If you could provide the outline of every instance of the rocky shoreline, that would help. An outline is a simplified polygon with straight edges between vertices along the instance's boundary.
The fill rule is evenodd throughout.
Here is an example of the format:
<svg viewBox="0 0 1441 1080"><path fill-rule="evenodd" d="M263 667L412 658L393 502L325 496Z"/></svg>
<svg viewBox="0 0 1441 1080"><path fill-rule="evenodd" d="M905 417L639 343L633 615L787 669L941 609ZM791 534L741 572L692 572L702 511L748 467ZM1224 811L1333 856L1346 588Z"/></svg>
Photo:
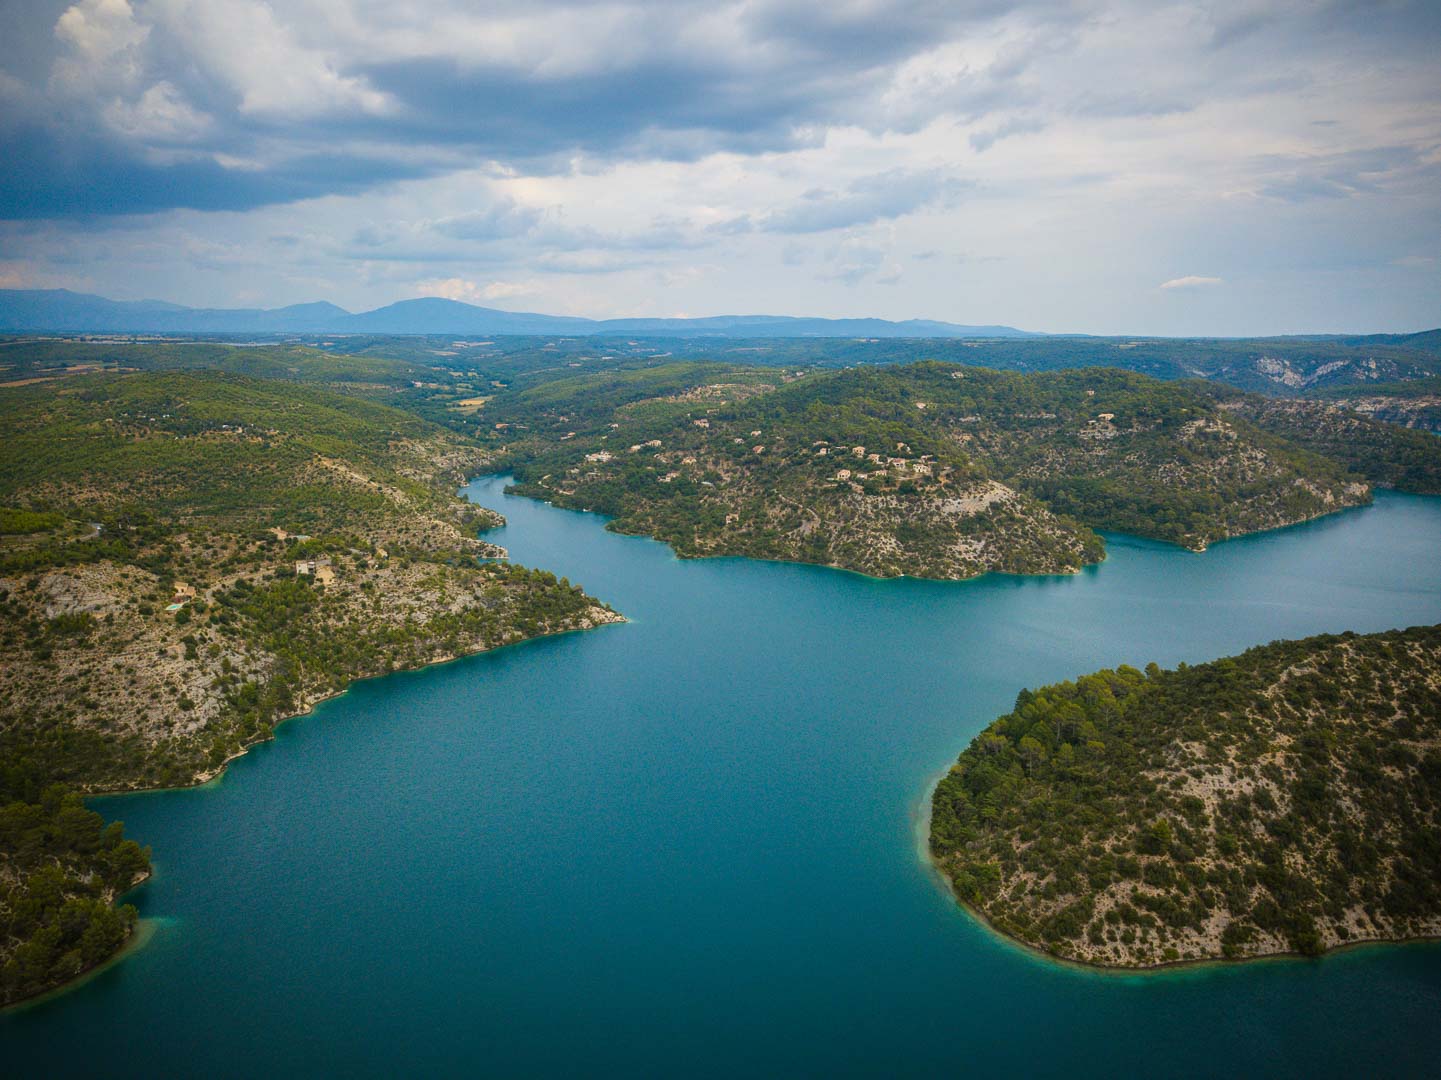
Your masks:
<svg viewBox="0 0 1441 1080"><path fill-rule="evenodd" d="M602 605L593 605L578 624L515 639L499 645L483 645L453 653L439 654L414 665L357 676L339 690L302 695L295 712L277 720L274 726L311 714L319 704L344 695L356 681L409 671L419 671L501 648L560 634L584 631L625 622L625 617ZM74 973L71 977L1 1006L0 1011L33 1005L83 985L101 970L119 961L138 947L144 930L141 922L137 922L119 949L109 956ZM218 780L232 762L246 755L257 746L274 739L273 729L249 742L228 756L219 765L199 773L192 783L168 787L129 787L89 793L95 796L141 794L162 790L187 790L205 786ZM114 903L118 897L139 887L152 877L154 871L147 871L122 889L105 892L106 903Z"/></svg>

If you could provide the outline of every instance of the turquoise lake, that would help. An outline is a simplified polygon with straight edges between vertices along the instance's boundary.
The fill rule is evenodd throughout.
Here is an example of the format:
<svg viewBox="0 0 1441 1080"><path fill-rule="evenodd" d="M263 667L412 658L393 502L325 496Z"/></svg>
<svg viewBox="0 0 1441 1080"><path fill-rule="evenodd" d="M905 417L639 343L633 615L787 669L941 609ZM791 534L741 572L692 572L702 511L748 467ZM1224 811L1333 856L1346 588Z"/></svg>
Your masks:
<svg viewBox="0 0 1441 1080"><path fill-rule="evenodd" d="M663 544L604 532L602 519L504 495L493 476L466 490L510 519L493 537L522 562L569 576L633 620L368 682L285 726L209 788L96 800L155 852L156 876L129 897L157 927L149 943L74 991L0 1018L0 1069L6 1076L801 1075L1433 1075L1441 1058L1441 945L1380 946L1323 957L1117 976L1051 964L998 939L955 906L921 856L921 816L930 784L1020 689L1119 664L1199 662L1280 637L1441 622L1441 500L1382 494L1373 507L1194 553L1124 537L1109 537L1110 560L1075 577L882 582L828 569L737 560L679 561Z"/></svg>

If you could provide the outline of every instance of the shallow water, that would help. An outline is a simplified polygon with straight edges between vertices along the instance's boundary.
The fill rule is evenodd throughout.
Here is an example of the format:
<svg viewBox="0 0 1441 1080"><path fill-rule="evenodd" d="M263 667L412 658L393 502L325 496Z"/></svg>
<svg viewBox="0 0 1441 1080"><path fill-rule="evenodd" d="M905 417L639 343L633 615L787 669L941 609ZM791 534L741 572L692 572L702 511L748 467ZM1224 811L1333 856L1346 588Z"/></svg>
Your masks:
<svg viewBox="0 0 1441 1080"><path fill-rule="evenodd" d="M156 853L157 876L130 897L159 926L148 945L70 994L0 1018L0 1060L7 1075L612 1074L952 1075L974 1071L1047 1075L1424 1074L1441 1052L1441 945L1359 948L1317 961L1284 960L1141 975L1104 974L1050 964L996 938L955 907L917 851L918 820L929 784L1021 688L1121 663L1202 661L1275 638L1441 621L1441 500L1382 494L1375 507L1194 552L1110 536L1110 560L1075 577L883 582L820 568L737 560L678 561L662 544L605 533L601 519L503 495L500 479L484 478L468 490L511 520L495 537L520 561L567 575L632 618L629 624L538 641L430 669L372 681L290 723L208 789L96 800Z"/></svg>

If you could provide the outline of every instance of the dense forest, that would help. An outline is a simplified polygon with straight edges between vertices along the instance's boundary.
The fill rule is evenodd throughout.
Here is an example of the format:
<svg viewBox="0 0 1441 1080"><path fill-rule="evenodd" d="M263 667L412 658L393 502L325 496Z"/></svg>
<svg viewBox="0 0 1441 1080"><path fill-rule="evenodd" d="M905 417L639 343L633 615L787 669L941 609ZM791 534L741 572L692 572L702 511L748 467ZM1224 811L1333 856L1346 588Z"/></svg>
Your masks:
<svg viewBox="0 0 1441 1080"><path fill-rule="evenodd" d="M1147 966L1177 961L1294 952L1310 955L1348 943L1441 934L1441 626L1365 635L1346 634L1272 643L1235 657L1169 671L1121 667L1019 694L1014 709L979 734L934 792L930 848L960 898L1000 931L1057 956L1114 966Z"/></svg>
<svg viewBox="0 0 1441 1080"><path fill-rule="evenodd" d="M112 907L113 899L149 874L149 852L124 837L123 826L86 809L79 795L56 783L37 791L20 782L6 766L0 786L0 842L0 1006L41 992L102 963L122 946L134 928L137 916L134 906Z"/></svg>

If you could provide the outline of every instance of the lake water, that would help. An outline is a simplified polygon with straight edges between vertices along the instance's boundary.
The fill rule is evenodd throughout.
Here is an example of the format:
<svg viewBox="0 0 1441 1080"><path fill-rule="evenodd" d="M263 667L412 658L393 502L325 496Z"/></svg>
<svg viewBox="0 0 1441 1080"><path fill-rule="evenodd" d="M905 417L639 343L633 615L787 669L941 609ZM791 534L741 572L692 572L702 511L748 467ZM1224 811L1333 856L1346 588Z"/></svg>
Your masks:
<svg viewBox="0 0 1441 1080"><path fill-rule="evenodd" d="M605 533L601 519L503 495L501 480L486 477L467 490L511 519L495 537L520 561L567 575L629 616L629 624L523 644L430 670L369 681L286 726L208 789L97 800L155 852L156 877L130 897L157 926L150 943L75 991L0 1019L0 1071L12 1076L303 1075L962 1075L1422 1075L1441 1061L1441 945L1377 946L1312 961L1284 960L1141 975L1110 975L1051 964L994 937L954 905L920 855L920 817L931 782L1020 689L1115 664L1206 660L1275 638L1441 622L1441 500L1381 494L1374 507L1196 553L1110 536L1110 560L1073 578L988 578L966 583L873 580L820 568L737 560L679 561L660 543Z"/></svg>

